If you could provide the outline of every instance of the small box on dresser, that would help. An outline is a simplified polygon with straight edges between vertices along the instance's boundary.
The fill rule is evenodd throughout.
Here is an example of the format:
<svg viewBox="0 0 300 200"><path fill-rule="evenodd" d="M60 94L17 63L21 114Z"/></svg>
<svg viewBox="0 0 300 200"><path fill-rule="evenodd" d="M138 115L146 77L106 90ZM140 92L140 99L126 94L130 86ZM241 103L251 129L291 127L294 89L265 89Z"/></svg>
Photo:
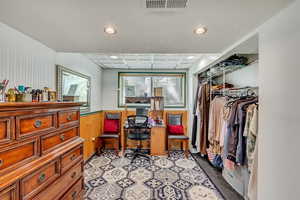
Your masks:
<svg viewBox="0 0 300 200"><path fill-rule="evenodd" d="M80 136L79 132L80 128L80 103L64 102L59 103L53 102L33 103L0 103L0 200L44 200L67 199L82 199L84 190L83 185L83 140Z"/></svg>

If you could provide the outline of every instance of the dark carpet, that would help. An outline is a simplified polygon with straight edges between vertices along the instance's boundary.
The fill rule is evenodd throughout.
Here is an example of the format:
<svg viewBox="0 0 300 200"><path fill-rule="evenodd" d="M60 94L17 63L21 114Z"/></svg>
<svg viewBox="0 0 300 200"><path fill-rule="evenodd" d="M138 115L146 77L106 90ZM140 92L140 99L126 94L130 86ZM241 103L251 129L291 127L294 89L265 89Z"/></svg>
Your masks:
<svg viewBox="0 0 300 200"><path fill-rule="evenodd" d="M216 187L221 193L225 200L243 200L244 198L233 189L224 179L222 175L222 172L214 168L209 164L207 160L201 157L200 154L192 154L192 155L196 161L204 171L213 183L214 183Z"/></svg>

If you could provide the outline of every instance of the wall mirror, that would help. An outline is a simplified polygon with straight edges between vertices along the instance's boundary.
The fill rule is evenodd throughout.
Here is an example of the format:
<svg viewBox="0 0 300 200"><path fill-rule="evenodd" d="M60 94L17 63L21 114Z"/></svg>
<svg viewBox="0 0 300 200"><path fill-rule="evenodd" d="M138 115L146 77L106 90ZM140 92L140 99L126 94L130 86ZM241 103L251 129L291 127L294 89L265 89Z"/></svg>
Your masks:
<svg viewBox="0 0 300 200"><path fill-rule="evenodd" d="M74 71L62 66L58 65L56 67L57 75L56 73L57 81L57 86L58 98L60 101L67 102L82 102L83 104L81 107L81 112L88 112L90 111L90 107L91 79L90 77L80 73Z"/></svg>

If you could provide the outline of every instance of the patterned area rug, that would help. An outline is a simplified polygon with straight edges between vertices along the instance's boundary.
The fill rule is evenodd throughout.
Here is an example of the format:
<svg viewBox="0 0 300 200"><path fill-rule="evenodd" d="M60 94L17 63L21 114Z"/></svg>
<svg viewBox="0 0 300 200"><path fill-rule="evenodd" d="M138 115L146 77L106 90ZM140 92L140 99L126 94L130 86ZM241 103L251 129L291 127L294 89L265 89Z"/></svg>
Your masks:
<svg viewBox="0 0 300 200"><path fill-rule="evenodd" d="M122 200L150 200L154 199L171 200L223 200L220 194L204 172L195 161L191 155L187 160L181 151L175 151L171 153L170 157L162 156L153 156L151 163L141 158L136 160L133 164L130 164L131 160L127 158L118 156L112 151L107 151L100 156L94 156L85 166L85 200Z"/></svg>

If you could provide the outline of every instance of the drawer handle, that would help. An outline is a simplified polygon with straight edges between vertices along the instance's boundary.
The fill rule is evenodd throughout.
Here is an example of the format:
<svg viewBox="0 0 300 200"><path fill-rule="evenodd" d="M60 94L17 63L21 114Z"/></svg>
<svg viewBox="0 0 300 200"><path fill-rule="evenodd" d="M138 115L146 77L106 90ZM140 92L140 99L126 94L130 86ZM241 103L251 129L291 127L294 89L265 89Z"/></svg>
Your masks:
<svg viewBox="0 0 300 200"><path fill-rule="evenodd" d="M0 161L0 168L4 163L4 162L1 158Z"/></svg>
<svg viewBox="0 0 300 200"><path fill-rule="evenodd" d="M37 128L41 127L42 123L42 121L40 120L36 120L34 123L34 127Z"/></svg>
<svg viewBox="0 0 300 200"><path fill-rule="evenodd" d="M71 178L75 178L77 174L76 172L73 172L71 176Z"/></svg>
<svg viewBox="0 0 300 200"><path fill-rule="evenodd" d="M70 115L68 115L67 118L68 121L71 121L72 120L72 116Z"/></svg>
<svg viewBox="0 0 300 200"><path fill-rule="evenodd" d="M76 199L77 191L74 191L72 194L72 198L75 199Z"/></svg>
<svg viewBox="0 0 300 200"><path fill-rule="evenodd" d="M42 173L39 177L38 179L40 183L44 181L45 181L46 177L45 173Z"/></svg>
<svg viewBox="0 0 300 200"><path fill-rule="evenodd" d="M76 158L77 157L75 153L74 155L72 155L70 159L72 160L70 161L74 161Z"/></svg>
<svg viewBox="0 0 300 200"><path fill-rule="evenodd" d="M65 135L64 134L60 135L61 142L62 141L66 140L65 139Z"/></svg>

